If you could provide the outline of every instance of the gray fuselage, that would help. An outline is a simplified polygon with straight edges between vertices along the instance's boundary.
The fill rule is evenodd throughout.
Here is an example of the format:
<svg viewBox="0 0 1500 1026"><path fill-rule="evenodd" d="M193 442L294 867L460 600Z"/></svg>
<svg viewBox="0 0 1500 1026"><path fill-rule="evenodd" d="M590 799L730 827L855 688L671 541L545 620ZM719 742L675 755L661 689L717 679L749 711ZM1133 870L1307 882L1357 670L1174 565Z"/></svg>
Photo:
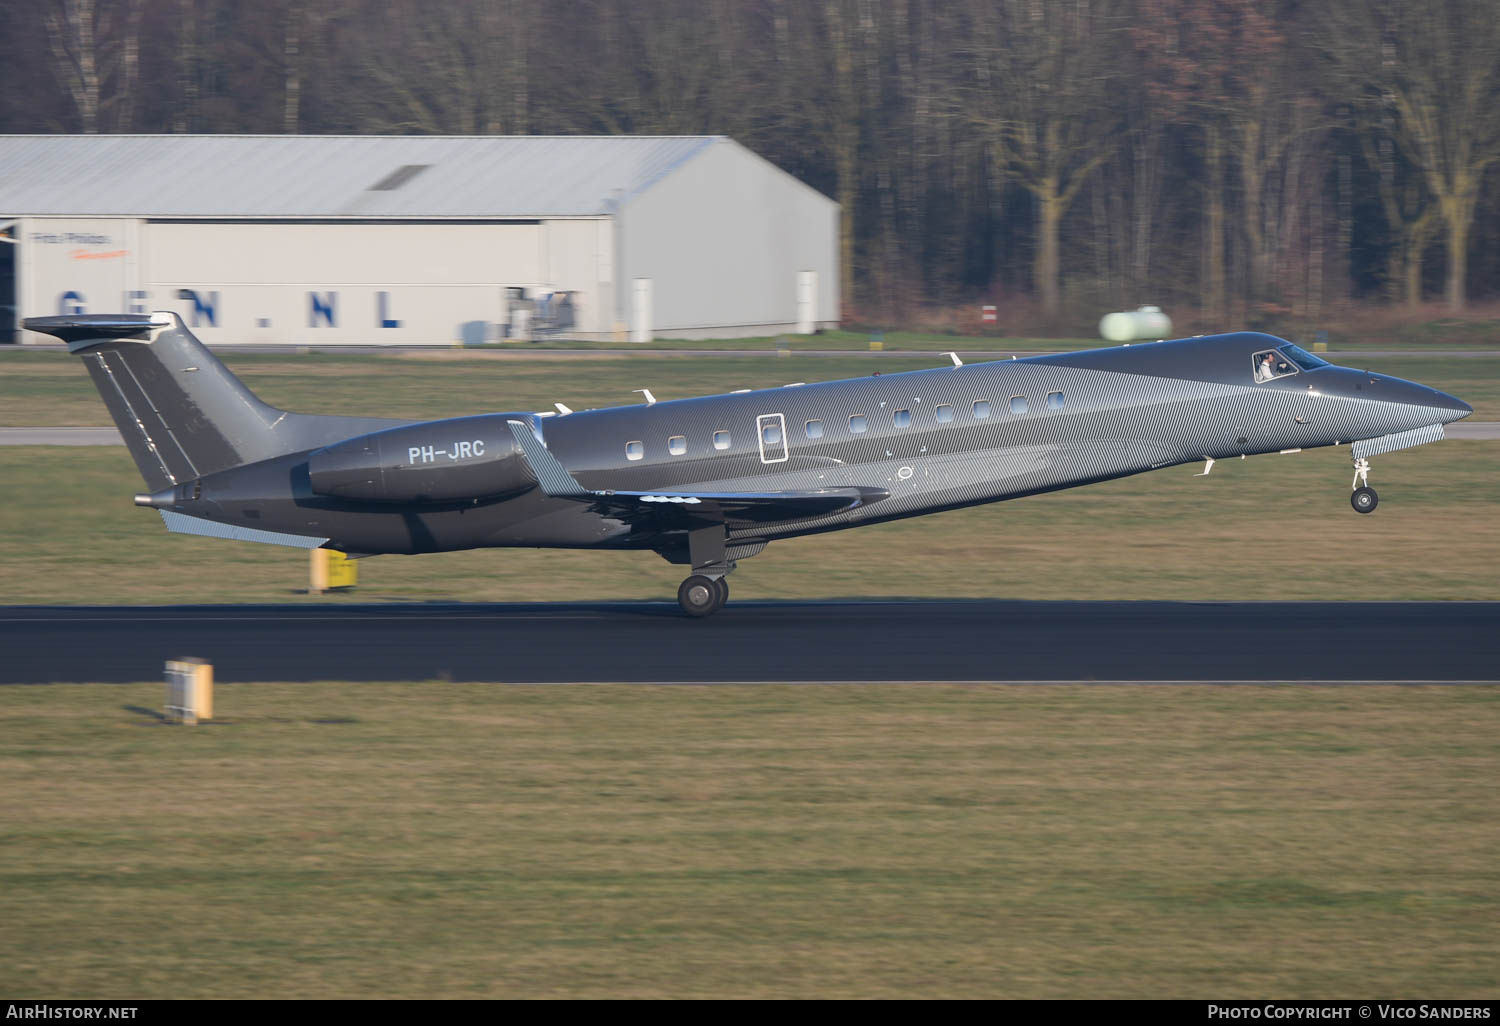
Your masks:
<svg viewBox="0 0 1500 1026"><path fill-rule="evenodd" d="M581 486L598 492L773 493L859 488L889 495L828 515L728 525L730 557L750 555L768 541L1035 494L1188 462L1347 443L1450 422L1473 412L1463 401L1413 382L1339 366L1291 366L1275 380L1257 381L1253 357L1288 343L1263 334L1237 333L579 412L560 416L511 413L432 422L420 426L437 454L452 461L514 449L506 424L522 418ZM173 507L191 515L254 529L328 537L330 546L357 553L406 553L490 546L651 548L676 561L687 542L669 519L625 518L530 487L507 495L400 505L351 501L317 494L309 487L306 450L210 475ZM403 445L418 463L434 454Z"/></svg>

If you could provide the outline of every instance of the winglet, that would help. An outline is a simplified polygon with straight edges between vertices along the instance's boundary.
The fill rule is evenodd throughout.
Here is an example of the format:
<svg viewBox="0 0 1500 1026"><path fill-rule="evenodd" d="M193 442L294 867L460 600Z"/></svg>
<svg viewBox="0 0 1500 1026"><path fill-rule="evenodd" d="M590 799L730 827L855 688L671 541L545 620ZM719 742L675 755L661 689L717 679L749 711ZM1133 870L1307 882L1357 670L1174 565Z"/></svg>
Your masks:
<svg viewBox="0 0 1500 1026"><path fill-rule="evenodd" d="M530 426L520 421L508 420L508 425L536 477L543 492L549 496L565 498L577 498L593 494L577 482L566 469L535 435Z"/></svg>

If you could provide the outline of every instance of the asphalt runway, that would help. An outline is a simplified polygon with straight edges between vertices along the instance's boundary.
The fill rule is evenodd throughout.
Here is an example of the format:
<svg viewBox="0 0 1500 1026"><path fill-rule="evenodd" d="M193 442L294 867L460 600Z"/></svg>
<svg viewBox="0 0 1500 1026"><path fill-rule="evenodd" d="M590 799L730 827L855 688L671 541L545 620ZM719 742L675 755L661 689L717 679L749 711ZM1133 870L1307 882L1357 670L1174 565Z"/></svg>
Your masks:
<svg viewBox="0 0 1500 1026"><path fill-rule="evenodd" d="M316 681L442 680L508 683L595 682L725 683L730 682L1058 681L1243 682L1500 682L1500 603L1241 603L926 601L735 602L705 621L688 619L669 603L346 605L179 607L0 607L0 683L160 681L165 659L191 654L213 662L217 681Z"/></svg>

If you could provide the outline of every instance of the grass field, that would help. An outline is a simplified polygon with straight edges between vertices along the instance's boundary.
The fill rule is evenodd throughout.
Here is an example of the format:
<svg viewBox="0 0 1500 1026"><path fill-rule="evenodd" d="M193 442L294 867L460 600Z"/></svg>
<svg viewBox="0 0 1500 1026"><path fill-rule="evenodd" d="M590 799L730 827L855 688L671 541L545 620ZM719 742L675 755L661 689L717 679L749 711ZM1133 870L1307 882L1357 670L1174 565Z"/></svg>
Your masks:
<svg viewBox="0 0 1500 1026"><path fill-rule="evenodd" d="M655 339L651 348L700 349L770 349L780 345L811 349L867 349L870 340L878 338L887 349L986 351L1018 350L1051 351L1091 348L1107 344L1089 330L1079 337L1015 337L979 330L977 306L964 309L954 324L962 324L962 329L917 331L869 329L831 331L812 336L785 335L756 338L695 340ZM1326 324L1327 340L1334 350L1376 349L1380 350L1493 349L1500 345L1500 320L1474 311L1462 318L1441 314L1425 319L1405 320L1407 315L1385 310L1340 323ZM1303 323L1286 323L1282 328L1270 327L1272 333L1310 347L1316 340L1316 330ZM630 345L621 341L571 342L550 340L529 345L553 348L617 348ZM1190 319L1178 322L1175 337L1215 331Z"/></svg>
<svg viewBox="0 0 1500 1026"><path fill-rule="evenodd" d="M219 686L214 725L163 726L161 684L0 688L0 993L69 998L256 997L1492 997L1500 980L1495 822L1500 821L1500 688L1000 686L530 687L431 683ZM1197 599L1500 599L1500 446L1448 441L1375 459L1376 515L1350 511L1347 448L1220 463L1206 480L1186 466L1068 492L770 546L734 574L735 598L890 595ZM0 575L7 603L302 602L307 558L300 551L168 535L154 512L129 505L141 484L124 448L0 448ZM927 358L519 358L450 353L409 357L232 355L227 360L271 403L309 410L414 417L625 402L636 386L667 397L932 365ZM651 555L494 550L364 561L353 601L671 599L682 572ZM0 424L103 424L105 411L75 361L53 354L10 354L0 362ZM1479 419L1500 419L1500 359L1386 359L1374 368L1422 380L1473 401Z"/></svg>
<svg viewBox="0 0 1500 1026"><path fill-rule="evenodd" d="M871 341L877 341L887 350L937 351L1066 351L1106 344L1091 338L1046 338L1002 336L994 333L954 333L872 329L859 331L848 330L828 331L814 335L787 334L761 337L714 339L655 339L648 344L650 349L673 350L772 350L782 347L797 350L869 351ZM558 349L577 350L625 349L637 347L623 339L587 342L549 338L535 343L491 343L488 348L518 350Z"/></svg>
<svg viewBox="0 0 1500 1026"><path fill-rule="evenodd" d="M160 725L161 685L0 688L0 760L5 779L0 861L0 993L73 998L252 997L827 997L1490 998L1500 983L1500 871L1493 854L1500 809L1500 691L1494 688L946 686L692 687L412 685L225 685L217 690L219 722L190 729Z"/></svg>
<svg viewBox="0 0 1500 1026"><path fill-rule="evenodd" d="M225 362L268 402L284 408L308 412L388 416L421 419L510 410L551 410L558 400L575 409L623 405L640 400L631 390L648 386L661 399L720 393L739 388L772 387L794 381L812 382L945 365L946 357L814 356L685 357L668 354L574 357L532 352L521 354L441 350L384 355L326 353L292 354L222 354ZM76 357L57 352L7 353L0 360L0 426L83 426L110 424L105 408ZM1414 379L1459 396L1475 406L1477 420L1500 420L1500 358L1415 356L1352 361L1353 365Z"/></svg>
<svg viewBox="0 0 1500 1026"><path fill-rule="evenodd" d="M1112 344L1090 333L1076 337L1035 337L1006 335L973 327L960 331L889 330L869 328L827 331L812 335L781 334L755 337L699 339L657 338L646 344L629 343L624 337L587 341L550 337L531 342L507 342L465 347L472 351L523 355L556 350L579 351L772 351L783 348L798 351L868 352L872 342L878 342L884 350L938 353L951 350L963 352L1054 352L1093 348ZM1364 350L1404 350L1418 353L1436 350L1492 350L1500 347L1500 320L1476 318L1459 319L1442 318L1428 321L1347 326L1330 329L1327 341L1337 353ZM1294 327L1271 332L1310 348L1316 343L1313 334ZM1183 334L1203 332L1184 327ZM300 341L316 345L315 337ZM0 346L0 356L9 350L8 346Z"/></svg>
<svg viewBox="0 0 1500 1026"><path fill-rule="evenodd" d="M664 354L578 358L534 353L518 355L440 350L384 356L318 352L305 355L223 354L224 362L268 403L305 412L426 419L502 411L551 410L558 400L575 409L625 405L642 401L632 390L646 386L661 400L788 384L947 365L947 357L728 357L686 357ZM51 352L10 355L0 361L0 426L110 424L108 413L76 357Z"/></svg>
<svg viewBox="0 0 1500 1026"><path fill-rule="evenodd" d="M838 534L776 543L735 572L735 599L837 596L996 596L1025 598L1500 599L1500 449L1492 443L1451 441L1376 458L1372 481L1383 498L1377 514L1359 518L1346 505L1350 475L1347 447L1221 463L1206 480L1183 467L1076 490ZM8 491L0 510L0 570L9 603L263 602L296 600L306 581L305 554L294 550L168 535L155 514L129 505L141 483L125 450L116 448L0 448L0 477ZM421 418L508 409L547 409L555 398L578 408L629 401L631 387L652 387L661 398L932 365L924 358L548 358L507 359L453 353L401 357L344 355L231 355L228 360L267 401L297 409ZM672 598L681 573L651 554L494 550L418 557L382 557L362 563L358 600L534 600ZM102 403L74 359L58 354L13 354L0 363L0 424L107 424ZM1476 406L1476 419L1500 419L1500 359L1414 357L1385 359L1378 367L1460 394Z"/></svg>
<svg viewBox="0 0 1500 1026"><path fill-rule="evenodd" d="M1500 599L1500 448L1493 443L1449 441L1377 458L1372 479L1383 499L1376 514L1360 517L1348 507L1350 473L1347 447L1219 463L1207 479L1192 476L1200 467L1183 466L1089 487L833 534L779 542L740 565L732 580L735 599L837 596L984 596L1045 599ZM130 498L141 484L123 448L0 448L0 474L9 496L0 507L0 574L7 603L304 602L307 556L300 550L168 534L155 512L132 507ZM683 573L652 554L499 549L365 560L352 601L672 599Z"/></svg>

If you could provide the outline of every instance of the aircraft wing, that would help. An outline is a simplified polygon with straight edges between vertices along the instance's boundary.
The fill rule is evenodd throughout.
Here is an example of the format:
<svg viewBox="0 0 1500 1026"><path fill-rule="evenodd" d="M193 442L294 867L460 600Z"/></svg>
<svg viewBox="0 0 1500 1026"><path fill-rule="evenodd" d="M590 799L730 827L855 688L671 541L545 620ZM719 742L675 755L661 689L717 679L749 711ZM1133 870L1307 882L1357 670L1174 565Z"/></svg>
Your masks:
<svg viewBox="0 0 1500 1026"><path fill-rule="evenodd" d="M669 491L645 492L585 489L558 461L525 423L513 420L508 423L545 495L587 503L598 512L627 521L651 520L677 522L712 520L732 525L755 524L810 518L840 512L889 497L884 489L848 487L800 491L754 492Z"/></svg>

